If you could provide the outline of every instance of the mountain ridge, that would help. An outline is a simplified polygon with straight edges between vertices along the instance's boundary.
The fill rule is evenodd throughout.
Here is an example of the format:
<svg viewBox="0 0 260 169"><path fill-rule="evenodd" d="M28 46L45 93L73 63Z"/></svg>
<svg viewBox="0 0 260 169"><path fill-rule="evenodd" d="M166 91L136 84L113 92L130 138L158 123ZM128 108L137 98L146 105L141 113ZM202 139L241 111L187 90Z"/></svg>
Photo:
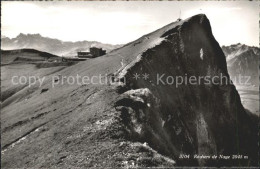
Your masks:
<svg viewBox="0 0 260 169"><path fill-rule="evenodd" d="M250 77L250 81L249 82L253 85L259 85L259 79L258 70L259 64L258 62L260 58L260 48L258 47L252 46L248 46L244 44L238 43L239 44L235 44L228 46L222 46L222 49L225 54L227 62L227 64L230 76L234 77L242 76L246 77L246 76Z"/></svg>
<svg viewBox="0 0 260 169"><path fill-rule="evenodd" d="M112 50L121 46L122 45L115 45L107 44L95 41L74 41L76 42L68 41L63 41L58 39L46 37L44 37L39 34L25 34L21 33L14 38L4 37L6 36L1 36L1 49L6 50L10 50L28 48L32 48L38 50L44 51L60 56L64 55L65 56L70 56L75 55L79 51L84 51L88 50L92 46L104 48L108 52Z"/></svg>
<svg viewBox="0 0 260 169"><path fill-rule="evenodd" d="M234 85L206 84L184 84L177 87L170 84L157 84L157 74L165 74L165 76L218 76L222 74L229 78L225 56L221 48L212 33L210 23L206 15L200 14L179 22L174 22L103 56L86 61L66 68L53 74L63 76L95 76L103 75L112 79L108 84L97 83L97 79L93 83L80 85L67 83L53 88L50 78L39 88L25 88L22 92L27 94L2 109L2 142L3 154L2 167L21 167L44 168L57 167L61 168L72 167L86 168L91 167L156 167L197 166L257 166L257 120L252 120L253 116L243 108L239 95ZM178 157L182 154L198 155L225 155L240 154L247 155L248 159L227 160L221 159L182 159ZM149 73L149 79L139 78L133 78L134 74L144 74ZM26 153L26 157L19 155Z"/></svg>
<svg viewBox="0 0 260 169"><path fill-rule="evenodd" d="M60 57L49 53L33 49L19 49L15 50L1 50L1 65L15 63L13 62L20 58L21 59L27 60L36 61L52 60L60 60Z"/></svg>

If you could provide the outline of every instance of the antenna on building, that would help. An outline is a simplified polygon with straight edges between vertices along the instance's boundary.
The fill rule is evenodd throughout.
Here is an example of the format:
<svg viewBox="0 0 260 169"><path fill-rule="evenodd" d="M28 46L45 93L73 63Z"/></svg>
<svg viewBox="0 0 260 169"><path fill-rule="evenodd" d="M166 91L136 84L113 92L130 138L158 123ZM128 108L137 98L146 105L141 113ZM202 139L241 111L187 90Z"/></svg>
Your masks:
<svg viewBox="0 0 260 169"><path fill-rule="evenodd" d="M180 9L179 18L178 17L177 21L181 21L181 11Z"/></svg>

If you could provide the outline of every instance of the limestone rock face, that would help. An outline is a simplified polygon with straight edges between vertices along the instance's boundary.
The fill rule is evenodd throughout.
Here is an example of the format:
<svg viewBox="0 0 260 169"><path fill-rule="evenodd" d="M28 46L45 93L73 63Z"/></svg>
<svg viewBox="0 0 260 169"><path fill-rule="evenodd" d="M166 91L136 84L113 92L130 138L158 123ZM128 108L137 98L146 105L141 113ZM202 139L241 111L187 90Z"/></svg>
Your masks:
<svg viewBox="0 0 260 169"><path fill-rule="evenodd" d="M201 83L185 83L185 78L196 77L220 77L216 80L220 82L224 78L229 79L226 60L224 53L212 34L209 21L206 16L201 14L165 26L101 57L74 65L53 74L72 76L77 74L81 76L96 76L100 74L105 74L113 80L111 83L105 84L69 85L67 84L52 88L50 81L46 81L40 89L36 88L28 94L29 87L20 91L20 97L3 108L1 116L2 131L2 167L30 167L35 168L44 167L153 167L196 166L257 166L257 132L258 134L257 119L243 108L239 95L233 84L215 84L202 78ZM239 155L248 156L249 159L233 160L193 158L194 155L204 156L213 155ZM183 84L172 83L172 78L177 76L183 77ZM181 159L179 155L190 155L190 159ZM40 94L42 88L50 90ZM136 74L141 76L135 78ZM12 96L8 99L12 101ZM145 73L148 77L144 78Z"/></svg>
<svg viewBox="0 0 260 169"><path fill-rule="evenodd" d="M159 119L156 115L151 116L164 122L162 128L158 126L157 130L153 130L153 135L149 134L144 138L149 138L147 142L156 147L162 152L174 158L178 158L178 154L196 154L207 155L214 154L218 155L222 154L227 155L248 154L254 162L257 152L255 148L257 143L257 130L256 123L252 123L250 116L246 112L241 104L240 98L234 86L229 84L218 85L202 83L193 85L191 84L183 84L179 86L166 84L167 80L166 77L173 76L193 76L228 77L227 69L225 57L219 45L212 35L210 24L205 15L197 15L166 31L159 37L164 39L160 43L144 52L141 57L128 71L125 75L127 84L124 90L144 88L148 88L151 92L159 101L159 108L152 110L159 111ZM238 164L236 160L199 160L193 163L192 160L176 161L184 165L189 163L193 165L197 162L201 165L233 165ZM143 74L148 72L150 76L149 80L141 80L130 79L134 73ZM164 75L163 81L158 83L158 76L155 74ZM154 141L159 137L161 141ZM246 160L241 164L247 164ZM163 142L163 146L159 146ZM148 121L157 124L150 120ZM158 136L165 134L164 136Z"/></svg>

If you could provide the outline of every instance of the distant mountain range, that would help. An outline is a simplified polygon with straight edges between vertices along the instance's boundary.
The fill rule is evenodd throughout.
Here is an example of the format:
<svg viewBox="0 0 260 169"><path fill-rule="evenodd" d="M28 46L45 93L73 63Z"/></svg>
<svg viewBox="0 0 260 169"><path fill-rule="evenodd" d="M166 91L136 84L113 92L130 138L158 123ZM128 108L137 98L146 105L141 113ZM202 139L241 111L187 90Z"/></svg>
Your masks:
<svg viewBox="0 0 260 169"><path fill-rule="evenodd" d="M238 43L233 45L227 46L222 46L222 49L225 54L227 62L228 70L231 77L235 77L240 75L243 76L251 76L251 83L256 84L258 83L258 70L259 64L258 62L260 54L260 50L258 47L250 46Z"/></svg>
<svg viewBox="0 0 260 169"><path fill-rule="evenodd" d="M1 38L2 42L1 43L1 49L6 50L23 49L27 48L34 49L50 53L55 55L62 56L76 56L77 51L85 51L89 50L89 48L93 46L103 48L109 52L114 49L121 47L123 45L118 45L104 44L99 42L93 41L66 42L56 39L41 36L40 34L21 34L14 38L10 38L3 36ZM257 47L249 46L242 44L238 43L233 45L227 46L222 46L222 49L226 57L228 69L229 73L231 77L235 77L239 75L244 76L252 76L251 80L255 85L258 81L258 61L260 54L260 49Z"/></svg>
<svg viewBox="0 0 260 169"><path fill-rule="evenodd" d="M86 41L70 42L66 42L59 40L41 36L40 34L20 34L14 38L10 38L3 36L1 38L1 49L6 50L22 49L27 48L34 49L51 53L60 56L74 56L79 51L85 51L89 50L89 48L93 46L102 48L106 50L108 52L112 50L121 46L122 45L116 45L106 44L94 41Z"/></svg>

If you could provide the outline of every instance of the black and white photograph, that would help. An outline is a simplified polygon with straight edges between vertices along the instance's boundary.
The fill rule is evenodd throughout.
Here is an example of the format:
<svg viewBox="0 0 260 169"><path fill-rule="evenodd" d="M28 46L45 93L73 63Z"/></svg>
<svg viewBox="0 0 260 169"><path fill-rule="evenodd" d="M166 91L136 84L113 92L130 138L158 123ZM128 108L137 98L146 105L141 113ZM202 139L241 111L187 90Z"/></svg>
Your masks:
<svg viewBox="0 0 260 169"><path fill-rule="evenodd" d="M260 18L259 1L123 1L67 1L1 1L1 126L1 169L74 169L99 168L258 168L260 163L259 134L260 125L259 120L259 60L260 56L259 39Z"/></svg>

